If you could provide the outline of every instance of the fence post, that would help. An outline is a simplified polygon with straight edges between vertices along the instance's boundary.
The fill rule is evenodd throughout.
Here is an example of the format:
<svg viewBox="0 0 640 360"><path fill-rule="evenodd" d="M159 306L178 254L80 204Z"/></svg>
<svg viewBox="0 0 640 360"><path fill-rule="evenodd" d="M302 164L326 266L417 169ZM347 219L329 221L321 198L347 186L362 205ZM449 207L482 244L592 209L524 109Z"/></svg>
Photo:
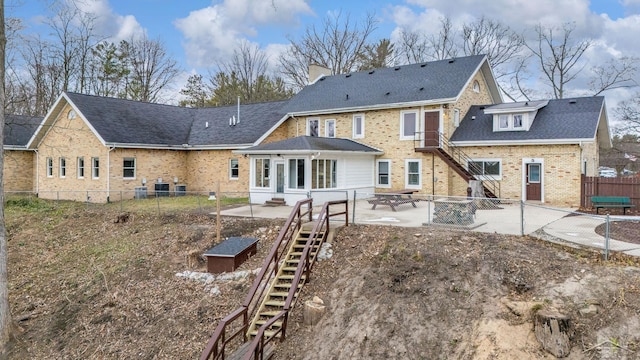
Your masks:
<svg viewBox="0 0 640 360"><path fill-rule="evenodd" d="M605 243L604 260L608 262L609 250L609 245L610 219L610 215L606 214L605 231Z"/></svg>
<svg viewBox="0 0 640 360"><path fill-rule="evenodd" d="M520 212L521 232L521 236L523 236L525 235L524 222L524 200L520 200Z"/></svg>
<svg viewBox="0 0 640 360"><path fill-rule="evenodd" d="M123 192L124 191L120 190L120 209L122 213L123 211L123 202L124 204Z"/></svg>
<svg viewBox="0 0 640 360"><path fill-rule="evenodd" d="M199 193L195 193L197 200L200 213L201 212L203 212L202 205L201 206L201 201Z"/></svg>
<svg viewBox="0 0 640 360"><path fill-rule="evenodd" d="M431 205L433 198L431 195L427 195L427 224L431 224Z"/></svg>
<svg viewBox="0 0 640 360"><path fill-rule="evenodd" d="M156 198L158 211L158 215L161 215L160 208L160 198L157 193L155 194Z"/></svg>
<svg viewBox="0 0 640 360"><path fill-rule="evenodd" d="M353 195L353 201L352 218L352 224L355 224L356 210L356 206L357 192L358 191L354 190Z"/></svg>
<svg viewBox="0 0 640 360"><path fill-rule="evenodd" d="M253 215L253 211L251 198L251 194L249 191L248 198L250 210L252 220L254 216Z"/></svg>

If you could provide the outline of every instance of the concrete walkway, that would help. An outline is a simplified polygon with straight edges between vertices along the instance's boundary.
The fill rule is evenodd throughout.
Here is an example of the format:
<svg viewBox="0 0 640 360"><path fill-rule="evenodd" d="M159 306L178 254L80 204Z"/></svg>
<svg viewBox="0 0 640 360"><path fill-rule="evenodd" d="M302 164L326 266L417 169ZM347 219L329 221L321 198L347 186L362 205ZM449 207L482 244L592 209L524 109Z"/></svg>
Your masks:
<svg viewBox="0 0 640 360"><path fill-rule="evenodd" d="M450 227L480 232L521 235L524 229L524 234L541 237L546 234L559 239L582 246L605 249L605 238L594 231L596 227L605 222L605 217L587 214L571 215L576 214L574 209L565 209L525 204L523 209L518 201L509 203L502 202L494 209L477 209L473 224L464 227L446 226ZM408 204L400 205L395 212L387 207L378 207L374 211L366 200L357 200L354 208L353 202L349 202L349 222L364 224L375 224L410 227L433 226L445 226L432 223L433 215L433 202L425 201L418 202L415 208ZM233 216L287 219L292 209L290 206L268 207L261 205L252 205L223 210L222 215ZM627 243L611 239L609 243L609 249L635 256L640 256L640 245ZM640 217L611 217L611 220L621 219L628 220L640 220ZM313 213L317 214L320 210L320 206L316 206ZM335 221L341 221L340 217L336 217Z"/></svg>

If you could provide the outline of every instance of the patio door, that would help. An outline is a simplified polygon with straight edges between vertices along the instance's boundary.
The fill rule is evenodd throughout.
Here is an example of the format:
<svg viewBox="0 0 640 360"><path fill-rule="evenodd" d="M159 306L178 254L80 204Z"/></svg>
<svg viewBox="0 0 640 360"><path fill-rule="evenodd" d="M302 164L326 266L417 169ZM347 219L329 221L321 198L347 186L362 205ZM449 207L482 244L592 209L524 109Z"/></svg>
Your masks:
<svg viewBox="0 0 640 360"><path fill-rule="evenodd" d="M542 185L541 176L541 163L527 163L526 166L526 200L541 201L541 189Z"/></svg>
<svg viewBox="0 0 640 360"><path fill-rule="evenodd" d="M280 161L276 161L278 162L275 162L276 172L276 193L279 194L284 194L285 178L285 166L284 162Z"/></svg>
<svg viewBox="0 0 640 360"><path fill-rule="evenodd" d="M424 147L440 147L439 138L439 133L440 111L430 111L424 113L424 128L425 134L424 139Z"/></svg>

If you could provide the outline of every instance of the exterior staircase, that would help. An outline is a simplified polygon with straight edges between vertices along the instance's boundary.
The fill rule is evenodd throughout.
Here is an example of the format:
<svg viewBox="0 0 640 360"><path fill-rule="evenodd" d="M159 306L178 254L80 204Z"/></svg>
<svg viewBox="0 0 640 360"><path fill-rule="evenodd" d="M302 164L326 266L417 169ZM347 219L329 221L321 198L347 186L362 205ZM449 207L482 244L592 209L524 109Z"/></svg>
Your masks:
<svg viewBox="0 0 640 360"><path fill-rule="evenodd" d="M237 359L251 360L268 358L276 344L275 339L285 340L288 316L304 283L308 281L320 247L330 236L330 221L332 217L344 215L344 225L348 227L348 199L325 202L317 215L317 220L313 221L313 198L297 201L277 237L242 305L220 320L205 348L201 354L200 360ZM331 212L336 208L342 211Z"/></svg>
<svg viewBox="0 0 640 360"><path fill-rule="evenodd" d="M414 146L416 152L420 152L433 153L439 157L451 168L462 177L465 181L476 180L481 180L484 190L485 197L490 198L500 198L500 182L490 175L484 174L482 169L477 167L470 157L463 152L460 148L455 146L442 134L431 135L436 136L437 145L429 146L424 146L423 132L418 132L414 142L417 146ZM463 164L467 164L466 168ZM482 174L481 176L475 174Z"/></svg>
<svg viewBox="0 0 640 360"><path fill-rule="evenodd" d="M311 241L309 256L314 260L326 236L325 232L321 231L310 240L311 230L308 226L304 226L298 233L288 252L285 256L283 262L265 297L249 327L248 334L251 338L256 336L260 327L265 324L272 318L284 310L287 298L292 287L295 287L293 303L297 298L298 294L307 279L307 275L302 275L299 281L295 283L295 274L308 241ZM264 332L266 337L279 336L283 321L279 320L268 326Z"/></svg>

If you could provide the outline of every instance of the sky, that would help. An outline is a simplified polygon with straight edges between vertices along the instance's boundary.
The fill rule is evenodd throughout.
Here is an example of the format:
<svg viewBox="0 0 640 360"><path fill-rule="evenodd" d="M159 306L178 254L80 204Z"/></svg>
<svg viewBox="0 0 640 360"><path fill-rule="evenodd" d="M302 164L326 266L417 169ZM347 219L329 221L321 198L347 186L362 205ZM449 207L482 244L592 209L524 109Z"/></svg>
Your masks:
<svg viewBox="0 0 640 360"><path fill-rule="evenodd" d="M146 33L150 38L162 40L169 52L178 62L183 71L180 81L185 81L189 74L203 73L229 58L239 41L249 41L266 51L272 64L277 64L277 58L291 39L299 39L309 25L320 27L323 19L337 14L348 15L351 21L362 22L366 14L373 14L379 22L373 39L395 38L401 28L427 31L437 29L441 16L448 16L456 25L484 15L500 20L511 28L528 36L532 35L531 28L540 23L550 27L572 21L576 26L575 35L595 38L595 43L585 55L592 63L600 63L608 57L640 56L640 47L636 45L640 32L640 0L429 0L155 0L58 0L73 2L82 9L92 11L97 17L96 29L106 38L115 41L128 38L136 34ZM55 0L6 0L6 16L21 18L26 31L46 34L49 30L43 25L49 13L46 6ZM607 94L614 103L632 94L630 89L622 89Z"/></svg>

